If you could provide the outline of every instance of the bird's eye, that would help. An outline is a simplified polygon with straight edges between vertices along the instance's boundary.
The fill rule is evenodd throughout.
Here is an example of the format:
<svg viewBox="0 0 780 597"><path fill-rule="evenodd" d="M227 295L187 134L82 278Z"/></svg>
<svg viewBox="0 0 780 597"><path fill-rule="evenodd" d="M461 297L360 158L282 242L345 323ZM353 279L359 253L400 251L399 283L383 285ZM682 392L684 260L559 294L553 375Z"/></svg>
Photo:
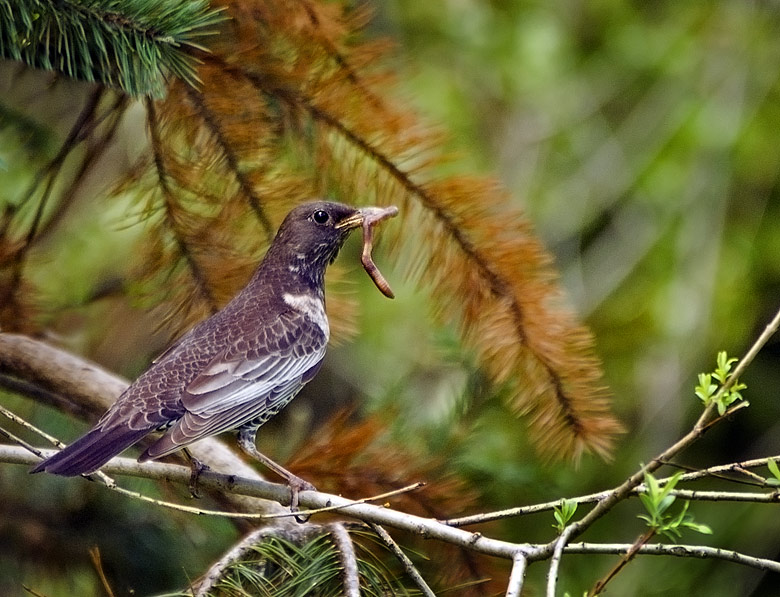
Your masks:
<svg viewBox="0 0 780 597"><path fill-rule="evenodd" d="M330 218L329 214L323 210L318 210L313 213L312 217L315 222L319 224L324 224L328 222Z"/></svg>

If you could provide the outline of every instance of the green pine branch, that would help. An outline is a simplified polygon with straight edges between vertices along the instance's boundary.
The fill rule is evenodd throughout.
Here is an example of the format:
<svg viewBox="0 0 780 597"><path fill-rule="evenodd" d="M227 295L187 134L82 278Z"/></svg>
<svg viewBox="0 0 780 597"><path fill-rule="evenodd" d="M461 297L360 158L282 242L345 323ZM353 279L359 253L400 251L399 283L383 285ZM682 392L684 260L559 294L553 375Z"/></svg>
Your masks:
<svg viewBox="0 0 780 597"><path fill-rule="evenodd" d="M210 33L210 28L223 19L220 11L209 9L208 0L0 0L0 57L21 61L36 68L56 71L75 79L100 82L133 95L149 95L160 97L164 96L166 79L171 75L192 83L199 81L195 72L196 60L187 49L201 48L194 40Z"/></svg>

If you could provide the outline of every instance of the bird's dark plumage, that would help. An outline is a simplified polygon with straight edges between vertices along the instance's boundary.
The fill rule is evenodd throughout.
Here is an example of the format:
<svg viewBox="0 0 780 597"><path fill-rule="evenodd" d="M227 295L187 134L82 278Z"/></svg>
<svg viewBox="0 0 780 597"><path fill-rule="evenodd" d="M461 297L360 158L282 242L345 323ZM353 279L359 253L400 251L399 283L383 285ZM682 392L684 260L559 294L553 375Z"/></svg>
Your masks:
<svg viewBox="0 0 780 597"><path fill-rule="evenodd" d="M362 212L344 204L319 201L295 207L286 217L264 259L247 285L226 307L185 334L153 363L119 398L92 430L60 452L38 464L32 472L45 471L59 475L72 476L92 472L155 429L168 429L138 460L155 459L175 451L199 439L233 429L239 429L253 439L256 429L281 410L317 372L324 356L330 331L324 308L323 278L326 266L333 261L350 231L362 224Z"/></svg>

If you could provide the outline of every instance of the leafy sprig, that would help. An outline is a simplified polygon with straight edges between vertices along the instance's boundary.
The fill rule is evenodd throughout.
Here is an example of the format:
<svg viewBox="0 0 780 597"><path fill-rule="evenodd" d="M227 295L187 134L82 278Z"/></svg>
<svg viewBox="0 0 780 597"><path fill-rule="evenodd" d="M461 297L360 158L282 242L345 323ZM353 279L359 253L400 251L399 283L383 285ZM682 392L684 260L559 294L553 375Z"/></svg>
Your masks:
<svg viewBox="0 0 780 597"><path fill-rule="evenodd" d="M767 462L767 466L773 476L772 478L767 478L766 483L772 486L780 486L780 468L777 463L774 459L770 458Z"/></svg>
<svg viewBox="0 0 780 597"><path fill-rule="evenodd" d="M638 495L648 514L637 516L647 522L648 526L657 533L665 536L674 542L681 537L681 529L686 528L704 534L712 534L711 528L707 525L695 522L692 515L688 514L689 502L685 501L681 510L677 515L672 515L669 510L676 500L676 496L671 494L683 473L678 472L669 479L662 487L653 475L648 473L644 474L644 481L645 491Z"/></svg>
<svg viewBox="0 0 780 597"><path fill-rule="evenodd" d="M695 389L695 393L702 401L705 407L715 402L719 415L723 415L730 405L737 401L744 400L741 391L746 389L746 385L737 381L727 387L733 364L737 362L737 358L729 358L724 350L717 354L717 365L715 371L711 373L700 373L698 377L699 382Z"/></svg>
<svg viewBox="0 0 780 597"><path fill-rule="evenodd" d="M552 526L560 533L561 533L572 518L576 512L578 505L574 500L563 499L560 505L554 507L553 514L556 521Z"/></svg>

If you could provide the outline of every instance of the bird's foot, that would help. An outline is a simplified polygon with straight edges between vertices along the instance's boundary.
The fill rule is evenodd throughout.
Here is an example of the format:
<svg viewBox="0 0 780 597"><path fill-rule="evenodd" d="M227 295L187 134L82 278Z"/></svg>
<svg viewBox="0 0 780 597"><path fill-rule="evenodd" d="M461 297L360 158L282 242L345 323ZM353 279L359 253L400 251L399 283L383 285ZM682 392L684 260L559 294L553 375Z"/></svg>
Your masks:
<svg viewBox="0 0 780 597"><path fill-rule="evenodd" d="M316 487L307 481L295 475L291 475L286 479L291 492L290 505L290 510L293 514L298 512L299 498L299 492L304 491L316 491ZM296 521L303 524L309 520L310 516L305 514L296 514L295 517Z"/></svg>
<svg viewBox="0 0 780 597"><path fill-rule="evenodd" d="M191 465L191 474L188 486L191 496L196 499L201 499L201 494L198 486L198 482L201 474L206 471L210 470L209 466L191 456L190 467Z"/></svg>

